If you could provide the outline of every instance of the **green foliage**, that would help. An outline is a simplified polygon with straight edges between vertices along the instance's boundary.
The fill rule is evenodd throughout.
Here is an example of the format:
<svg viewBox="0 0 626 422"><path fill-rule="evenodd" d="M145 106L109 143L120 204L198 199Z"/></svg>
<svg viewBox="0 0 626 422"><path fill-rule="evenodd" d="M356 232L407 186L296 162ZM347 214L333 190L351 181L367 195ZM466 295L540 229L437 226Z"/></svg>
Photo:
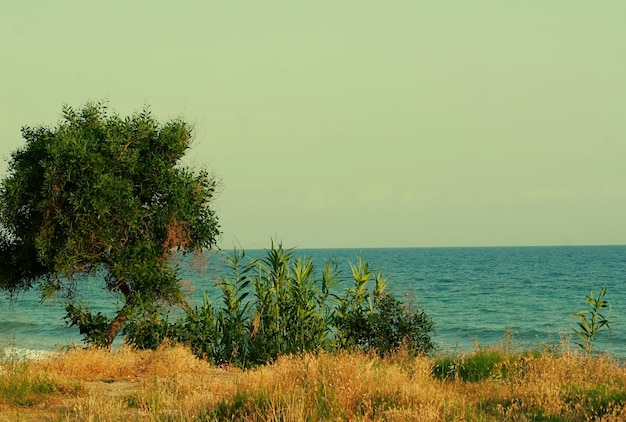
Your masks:
<svg viewBox="0 0 626 422"><path fill-rule="evenodd" d="M421 353L429 353L434 351L435 347L431 340L430 334L434 331L434 322L421 310L413 310L403 304L397 299L385 293L376 303L373 312L368 313L365 320L364 331L358 340L366 349L373 349L385 355L403 348L411 355L417 355Z"/></svg>
<svg viewBox="0 0 626 422"><path fill-rule="evenodd" d="M565 401L573 406L584 409L588 420L599 420L606 415L610 415L613 410L622 406L626 401L626 392L622 387L618 387L605 385L596 385L592 387L571 386L565 395Z"/></svg>
<svg viewBox="0 0 626 422"><path fill-rule="evenodd" d="M111 319L100 312L94 314L82 304L76 303L68 303L66 306L66 314L65 319L69 326L78 326L80 334L84 335L84 340L86 343L101 347L106 345L106 340L107 330L111 323Z"/></svg>
<svg viewBox="0 0 626 422"><path fill-rule="evenodd" d="M326 303L323 299L325 292L317 288L321 283L313 277L313 260L293 259L292 251L283 249L282 245L273 245L257 265L257 272L252 279L255 300L252 312L251 343L254 360L260 363L273 359L280 355L314 350L324 346L329 329L325 316ZM325 272L322 279L328 282L329 276Z"/></svg>
<svg viewBox="0 0 626 422"><path fill-rule="evenodd" d="M372 310L373 306L373 302L368 289L368 286L374 277L374 272L371 271L368 263L359 258L357 265L350 263L353 285L347 289L344 294L340 299L334 319L337 329L338 347L348 349L363 346L359 341L365 322L367 312Z"/></svg>
<svg viewBox="0 0 626 422"><path fill-rule="evenodd" d="M423 311L412 309L384 292L386 278L379 272L370 271L368 264L360 258L356 265L351 264L352 284L341 297L335 294L342 280L334 262L327 262L320 273L316 274L312 260L293 256L293 252L273 243L261 259L245 260L245 251L237 250L227 258L227 268L231 276L218 281L222 299L213 305L206 292L203 305L186 309L184 316L172 323L163 317L131 321L126 328L127 341L140 348L156 348L165 336L174 341L189 345L197 356L212 360L217 364L231 364L246 367L271 361L282 355L321 350L356 349L388 354L403 348L414 355L434 351L430 336L434 324Z"/></svg>
<svg viewBox="0 0 626 422"><path fill-rule="evenodd" d="M420 309L415 310L389 295L385 291L387 280L381 272L371 271L367 263L360 259L356 265L350 264L354 283L340 301L335 318L339 343L342 348L356 348L367 351L374 350L384 355L397 351L402 348L413 355L432 352L435 348L430 336L434 329L434 322ZM370 293L369 286L374 281L374 290Z"/></svg>
<svg viewBox="0 0 626 422"><path fill-rule="evenodd" d="M204 359L212 359L219 363L224 360L221 353L222 338L219 334L214 309L211 304L208 296L205 292L204 302L202 306L187 309L185 317L177 321L173 326L176 340L191 347L192 352L197 356Z"/></svg>
<svg viewBox="0 0 626 422"><path fill-rule="evenodd" d="M62 391L63 388L47 376L38 374L32 374L30 370L27 362L14 362L5 369L8 373L4 375L0 373L0 407L4 404L23 406L33 406L43 401L55 393Z"/></svg>
<svg viewBox="0 0 626 422"><path fill-rule="evenodd" d="M508 373L507 357L505 353L499 350L481 349L468 356L464 355L458 356L444 356L437 359L433 368L433 373L437 378L444 379L460 379L466 382L475 382L490 378L499 378L506 377Z"/></svg>
<svg viewBox="0 0 626 422"><path fill-rule="evenodd" d="M140 349L151 349L155 350L164 342L171 338L175 335L175 327L167 321L167 315L162 315L158 312L147 312L137 314L132 318L128 320L123 329L123 334L127 343L132 345Z"/></svg>
<svg viewBox="0 0 626 422"><path fill-rule="evenodd" d="M589 309L578 312L572 315L578 319L578 329L574 328L576 335L580 338L581 342L577 343L587 356L591 354L593 350L593 345L596 338L601 329L605 327L610 330L610 325L613 323L607 319L600 311L604 309L608 308L610 313L610 303L604 299L607 292L607 288L604 284L596 296L592 290L589 295L585 296Z"/></svg>
<svg viewBox="0 0 626 422"><path fill-rule="evenodd" d="M219 342L216 342L215 358L219 363L236 361L245 367L248 363L250 352L248 333L250 322L250 316L248 312L249 304L246 299L250 292L247 288L251 282L250 275L256 266L256 259L244 265L245 251L236 249L233 256L227 258L227 268L233 276L222 280L218 283L222 293L223 306L216 311L216 328L219 334ZM208 306L208 296L205 296L205 307Z"/></svg>
<svg viewBox="0 0 626 422"><path fill-rule="evenodd" d="M124 328L125 342L139 349L149 349L156 350L164 341L172 341L188 345L196 356L203 359L213 359L219 362L219 341L220 337L217 332L217 328L215 311L209 300L208 296L205 292L204 303L200 306L186 307L184 315L173 322L169 322L169 315L156 312L139 315L128 321Z"/></svg>
<svg viewBox="0 0 626 422"><path fill-rule="evenodd" d="M216 216L208 205L215 192L215 181L205 172L194 173L178 164L191 144L191 129L186 122L177 119L161 124L152 117L148 109L126 118L108 114L106 104L89 104L79 110L64 106L60 123L55 127L24 127L21 133L27 144L13 153L9 165L9 174L0 185L0 288L13 292L28 289L39 283L45 297L61 292L69 301L73 300L77 282L88 279L82 276L105 271L105 288L123 298L123 306L110 322L104 341L108 346L140 302L159 303L175 303L183 300L176 269L167 264L174 248L196 251L214 246L219 230ZM80 313L68 317L76 325L86 327L85 314ZM70 307L67 312L80 308Z"/></svg>
<svg viewBox="0 0 626 422"><path fill-rule="evenodd" d="M342 315L337 319L337 325L342 347L350 349L356 348L366 351L375 351L384 355L388 355L403 348L411 355L417 355L421 353L429 353L434 351L435 347L431 340L430 335L434 328L432 320L421 310L413 311L391 295L384 294L375 304L373 309L359 308Z"/></svg>

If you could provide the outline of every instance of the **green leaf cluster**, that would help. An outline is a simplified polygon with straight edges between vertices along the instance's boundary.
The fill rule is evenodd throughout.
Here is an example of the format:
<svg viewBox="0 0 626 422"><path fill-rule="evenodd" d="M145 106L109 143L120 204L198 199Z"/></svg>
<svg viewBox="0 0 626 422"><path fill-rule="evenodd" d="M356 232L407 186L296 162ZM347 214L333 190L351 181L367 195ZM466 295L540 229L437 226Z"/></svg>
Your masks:
<svg viewBox="0 0 626 422"><path fill-rule="evenodd" d="M582 310L572 315L578 319L577 328L574 328L574 331L581 341L577 343L586 355L590 355L593 350L593 345L596 338L600 331L605 327L610 330L611 321L600 311L603 309L608 309L610 313L610 303L605 298L607 291L607 286L603 285L596 296L593 290L585 298L590 309Z"/></svg>
<svg viewBox="0 0 626 422"><path fill-rule="evenodd" d="M350 264L352 274L353 284L339 301L335 318L338 342L341 348L351 349L372 350L384 355L388 354L403 348L411 355L434 352L435 347L430 334L434 332L434 324L431 318L421 309L414 309L386 292L387 278L379 271L371 270L368 263L360 259L356 264ZM372 283L374 288L370 289Z"/></svg>
<svg viewBox="0 0 626 422"><path fill-rule="evenodd" d="M77 110L67 106L63 108L61 121L54 127L24 127L21 133L27 144L13 153L9 165L9 173L0 186L0 288L13 292L39 285L46 297L61 291L71 302L78 281L97 271L105 271L105 288L124 297L124 306L110 327L107 343L111 341L137 302L179 302L183 300L176 269L168 263L173 250L196 251L215 246L219 228L216 215L209 205L216 188L215 180L206 171L194 172L180 165L180 161L191 145L192 129L182 118L160 123L151 114L148 108L125 118L109 113L105 103L94 103Z"/></svg>

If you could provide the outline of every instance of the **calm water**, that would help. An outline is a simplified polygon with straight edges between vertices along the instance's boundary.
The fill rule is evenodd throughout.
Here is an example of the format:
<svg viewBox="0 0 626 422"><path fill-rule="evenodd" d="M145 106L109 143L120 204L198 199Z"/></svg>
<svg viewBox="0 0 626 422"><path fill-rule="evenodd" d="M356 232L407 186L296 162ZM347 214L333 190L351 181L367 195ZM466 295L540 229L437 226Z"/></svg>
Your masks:
<svg viewBox="0 0 626 422"><path fill-rule="evenodd" d="M551 344L571 335L576 322L571 314L587 307L583 297L591 290L597 291L605 282L608 288L607 298L611 303L612 335L601 334L595 347L626 358L626 246L594 246L588 247L410 248L406 249L337 249L295 250L296 254L313 258L319 269L328 258L335 259L347 278L349 272L348 261L356 262L361 255L375 268L390 276L389 286L392 293L406 300L411 299L434 319L437 333L434 338L440 349L472 350L476 342L482 345L497 344L509 330L518 342L526 345ZM61 345L82 343L76 329L65 327L63 320L63 303L53 299L40 304L38 293L21 294L16 301L4 301L0 311L0 342L31 350L47 350ZM200 303L203 292L214 284L215 274L219 273L220 257L213 257L205 270L183 268L182 275L193 287L192 301ZM97 311L111 312L114 300L97 287L81 291L83 300ZM260 251L248 251L249 256L259 255Z"/></svg>

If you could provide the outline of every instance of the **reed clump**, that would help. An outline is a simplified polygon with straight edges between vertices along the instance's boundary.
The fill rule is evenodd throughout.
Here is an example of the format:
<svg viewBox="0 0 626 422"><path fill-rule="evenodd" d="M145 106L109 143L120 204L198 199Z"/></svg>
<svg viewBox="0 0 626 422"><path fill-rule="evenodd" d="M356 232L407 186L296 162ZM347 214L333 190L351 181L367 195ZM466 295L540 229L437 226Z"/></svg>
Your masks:
<svg viewBox="0 0 626 422"><path fill-rule="evenodd" d="M431 353L436 349L431 337L435 330L433 321L423 310L411 303L404 303L386 291L387 279L381 271L374 270L361 258L356 264L350 263L350 274L346 277L330 260L317 272L312 260L295 256L292 249L284 249L281 244L273 244L259 259L247 259L244 250L235 250L233 254L226 257L227 276L219 278L216 286L219 292L216 297L210 297L206 291L203 305L185 308L183 316L171 321L167 312L138 312L123 330L128 343L139 349L155 349L165 340L188 346L200 358L211 361L217 365L234 365L247 368L271 362L284 355L322 351L374 351L384 354L394 354L400 347L414 355Z"/></svg>
<svg viewBox="0 0 626 422"><path fill-rule="evenodd" d="M435 421L446 420L491 421L585 421L589 420L610 421L626 420L626 369L621 362L607 355L587 356L579 352L515 351L501 346L475 349L472 353L430 356L399 352L393 355L382 356L372 353L340 351L335 353L324 351L280 356L273 362L246 370L233 367L218 367L196 357L190 349L181 345L165 344L155 350L138 350L126 348L111 352L95 349L73 349L36 361L0 362L0 420L97 421L137 420L142 421L196 421L229 420L259 421L348 420Z"/></svg>

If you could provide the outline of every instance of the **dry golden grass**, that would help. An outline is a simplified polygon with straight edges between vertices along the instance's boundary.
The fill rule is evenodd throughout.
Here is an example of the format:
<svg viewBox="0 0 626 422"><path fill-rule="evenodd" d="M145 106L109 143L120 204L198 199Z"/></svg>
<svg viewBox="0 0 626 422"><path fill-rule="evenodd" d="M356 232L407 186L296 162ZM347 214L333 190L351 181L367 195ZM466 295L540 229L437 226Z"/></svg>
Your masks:
<svg viewBox="0 0 626 422"><path fill-rule="evenodd" d="M323 420L456 421L584 421L588 420L619 421L626 420L626 370L623 365L606 356L585 357L571 353L553 354L524 354L495 349L490 351L502 357L492 375L480 381L471 382L456 378L441 379L433 376L433 367L438 364L438 358L398 356L388 359L356 353L324 353L282 357L272 364L247 371L232 368L220 369L197 359L185 347L165 346L156 351L139 351L124 349L114 352L76 349L39 361L5 367L0 379L0 421L32 420L55 421L186 421L190 420L305 421ZM42 381L53 388L42 392L31 387L29 399L17 403L7 386L23 384L30 386ZM467 363L481 356L478 351L458 358Z"/></svg>
<svg viewBox="0 0 626 422"><path fill-rule="evenodd" d="M246 392L267 397L268 411L249 417L254 420L326 420L339 418L345 420L435 420L445 412L446 397L450 392L441 395L442 383L433 381L431 374L432 360L424 357L400 362L387 361L361 354L349 353L329 354L324 353L317 355L307 355L303 357L282 357L274 364L249 372L239 387Z"/></svg>
<svg viewBox="0 0 626 422"><path fill-rule="evenodd" d="M156 351L138 351L126 348L111 353L101 349L73 349L57 356L27 364L28 373L43 375L56 386L75 386L71 388L56 388L56 393L34 406L27 405L15 406L0 399L0 420L84 420L113 421L133 419L144 420L160 420L158 414L170 412L179 413L184 409L180 420L187 420L183 416L193 418L202 406L216 402L222 395L231 392L228 387L241 371L219 369L195 358L189 350L181 346L165 346ZM11 376L8 370L5 376Z"/></svg>

